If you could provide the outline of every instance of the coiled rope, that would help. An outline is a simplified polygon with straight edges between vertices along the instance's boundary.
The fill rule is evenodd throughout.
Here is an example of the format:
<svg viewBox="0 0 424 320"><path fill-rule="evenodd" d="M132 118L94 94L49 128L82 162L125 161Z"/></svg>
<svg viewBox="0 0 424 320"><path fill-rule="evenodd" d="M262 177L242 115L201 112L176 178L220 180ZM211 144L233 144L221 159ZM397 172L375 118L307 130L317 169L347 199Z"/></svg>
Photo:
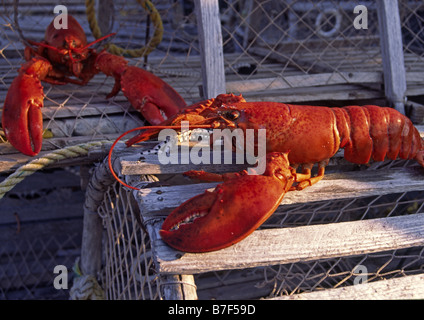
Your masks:
<svg viewBox="0 0 424 320"><path fill-rule="evenodd" d="M28 176L45 167L49 165L64 159L73 158L81 156L87 155L90 149L94 147L99 146L106 144L110 144L112 142L108 140L102 140L100 141L95 141L87 143L71 146L56 150L47 154L40 158L35 159L24 165L20 167L13 173L0 183L0 199L4 197L5 194L16 186L20 182Z"/></svg>
<svg viewBox="0 0 424 320"><path fill-rule="evenodd" d="M164 29L160 14L151 2L147 0L136 0L143 8L148 14L152 22L155 29L153 36L147 45L141 48L137 49L125 49L114 44L110 43L105 45L106 49L111 53L117 55L128 55L132 57L143 57L149 55L159 44L162 41ZM95 9L95 0L86 0L86 12L90 28L95 38L98 39L103 36L97 21Z"/></svg>
<svg viewBox="0 0 424 320"><path fill-rule="evenodd" d="M79 259L78 257L73 268L74 273L75 277L73 281L73 285L70 290L69 294L71 300L104 300L106 299L104 290L103 290L95 277L91 275L84 275L81 270L79 266Z"/></svg>

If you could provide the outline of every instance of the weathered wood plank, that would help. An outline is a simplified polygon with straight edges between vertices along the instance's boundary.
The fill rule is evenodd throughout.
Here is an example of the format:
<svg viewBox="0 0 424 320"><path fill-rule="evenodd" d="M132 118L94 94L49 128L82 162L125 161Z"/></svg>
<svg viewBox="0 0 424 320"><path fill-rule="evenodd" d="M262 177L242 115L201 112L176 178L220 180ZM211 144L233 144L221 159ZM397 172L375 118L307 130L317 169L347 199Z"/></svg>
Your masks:
<svg viewBox="0 0 424 320"><path fill-rule="evenodd" d="M201 49L204 98L206 99L216 97L218 94L225 93L225 78L223 52L222 40L221 23L219 16L219 8L217 0L210 1L202 0L195 0L195 8L197 20L200 47Z"/></svg>
<svg viewBox="0 0 424 320"><path fill-rule="evenodd" d="M341 72L339 73L335 72L331 73L311 74L287 76L271 78L227 82L226 87L227 92L240 92L259 91L295 88L296 87L308 87L340 84L363 83L382 83L382 74L378 72Z"/></svg>
<svg viewBox="0 0 424 320"><path fill-rule="evenodd" d="M301 191L288 192L284 197L282 204L301 203L359 197L409 191L424 190L424 179L422 179L422 167L413 166L408 168L396 168L384 170L351 172L328 174L318 183ZM166 186L139 190L136 196L140 203L141 211L146 217L154 215L166 215L172 209L178 206L183 202L196 195L202 193L207 189L211 189L215 187L217 183L205 183L201 184L195 184L175 186Z"/></svg>
<svg viewBox="0 0 424 320"><path fill-rule="evenodd" d="M310 261L335 257L353 256L363 254L424 245L424 214L410 215L359 221L307 226L292 228L257 230L248 237L233 246L217 251L200 254L183 253L169 248L161 239L159 233L160 224L156 225L155 234L150 234L155 253L157 271L161 273L194 274L212 271L232 269L239 269L269 265L284 264L302 261Z"/></svg>
<svg viewBox="0 0 424 320"><path fill-rule="evenodd" d="M375 300L424 299L424 275L420 274L378 281L368 283L364 283L352 286L330 289L322 291L311 292L287 296L276 297L268 300Z"/></svg>
<svg viewBox="0 0 424 320"><path fill-rule="evenodd" d="M381 90L372 88L370 83L370 88L365 88L362 85L348 84L338 85L312 87L302 87L286 89L270 90L264 91L244 92L243 95L248 101L270 101L291 103L296 102L321 101L353 100L376 99L384 98L384 94Z"/></svg>
<svg viewBox="0 0 424 320"><path fill-rule="evenodd" d="M397 110L404 114L405 112L404 107L406 87L406 81L403 50L401 24L398 5L397 1L385 0L377 0L377 6L378 18L380 35L381 51L382 53L385 91L387 98L394 106Z"/></svg>
<svg viewBox="0 0 424 320"><path fill-rule="evenodd" d="M82 203L84 199L84 193L77 189L80 185L79 178L71 173L66 171L58 171L49 174L37 172L25 179L25 183L19 184L6 196L1 200L0 215L0 224L15 224L18 218L22 224L36 221L38 222L59 219L64 219L82 217Z"/></svg>
<svg viewBox="0 0 424 320"><path fill-rule="evenodd" d="M193 275L166 275L161 278L161 287L164 293L165 300L197 300L198 298L195 284Z"/></svg>

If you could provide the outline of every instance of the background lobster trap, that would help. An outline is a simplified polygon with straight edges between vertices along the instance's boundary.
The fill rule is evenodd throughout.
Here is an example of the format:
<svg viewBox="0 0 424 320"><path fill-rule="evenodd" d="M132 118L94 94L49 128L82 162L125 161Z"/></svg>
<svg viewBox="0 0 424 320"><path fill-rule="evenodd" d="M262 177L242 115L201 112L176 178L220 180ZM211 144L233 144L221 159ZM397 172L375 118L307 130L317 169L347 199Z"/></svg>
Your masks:
<svg viewBox="0 0 424 320"><path fill-rule="evenodd" d="M356 104L392 105L404 110L416 124L423 123L423 68L424 64L423 3L417 0L397 1L401 30L400 39L384 32L390 23L384 18L388 13L378 7L376 1L345 1L341 0L301 1L219 0L219 31L201 23L203 10L196 11L196 5L203 1L175 0L151 1L158 14L137 0L96 1L6 1L2 3L0 34L0 100L4 101L9 86L22 62L25 39L41 41L46 27L53 17L53 7L58 4L65 5L83 26L89 41L94 40L96 32L89 26L96 22L102 34L117 32L111 42L125 52L130 63L148 69L169 83L190 103L224 92L242 93L248 101L276 101L336 106ZM54 265L65 264L70 270L80 251L84 194L77 179L87 180L88 166L106 155L100 151L56 164L56 169L49 169L56 177L50 185L38 183L51 173L47 170L35 180L26 180L2 200L2 227L12 236L2 248L2 298L62 298L69 293L51 289ZM252 297L268 297L329 288L352 282L357 275L354 269L362 260L369 261L370 279L422 272L422 249L413 248L347 258L332 258L328 260L242 269L213 271L196 275L195 285L208 289L196 291L199 297L240 297L234 292L252 292ZM108 298L164 298L168 287L185 284L194 287L190 275L162 277L156 273L147 233L137 223L133 197L116 185L104 191L104 204L98 209L105 222L104 265L100 279ZM133 110L121 93L110 101L104 97L113 88L113 80L99 73L84 87L74 85L56 86L43 84L46 96L43 111L44 127L51 131L51 137L44 139L42 155L70 145L94 141L113 140L125 130L144 124L144 120L139 113ZM29 158L19 154L5 142L0 147L0 167L5 177ZM293 206L300 214L281 218L285 223L298 217L299 225L309 225L317 215L340 215L329 222L337 222L344 214L335 212L349 203L338 206L332 214L317 213L314 202L308 210ZM364 199L370 203L361 213L381 209L382 204L403 208L404 198L394 194L393 198ZM365 28L354 28L354 22L359 14L353 12L357 5L365 6L368 14ZM402 63L389 64L391 54L383 50L401 44ZM34 232L38 227L55 223L68 228L59 234L54 227L43 234ZM158 44L149 55L135 57L148 42ZM422 213L422 195L408 205L415 206L411 213ZM62 203L73 203L65 210L57 210ZM40 245L22 238L39 238ZM163 24L162 33L157 26L159 17ZM43 276L34 276L38 267ZM209 42L223 44L212 48ZM68 240L61 238L66 232L70 235ZM117 220L112 224L110 216Z"/></svg>

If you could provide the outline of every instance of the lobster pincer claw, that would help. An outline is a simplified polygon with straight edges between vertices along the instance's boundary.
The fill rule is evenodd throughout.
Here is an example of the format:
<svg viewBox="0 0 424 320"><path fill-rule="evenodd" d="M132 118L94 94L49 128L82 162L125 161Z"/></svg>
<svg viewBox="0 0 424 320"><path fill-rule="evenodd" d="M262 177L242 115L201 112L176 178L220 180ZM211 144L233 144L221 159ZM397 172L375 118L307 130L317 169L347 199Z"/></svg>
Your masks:
<svg viewBox="0 0 424 320"><path fill-rule="evenodd" d="M287 154L275 152L267 155L267 165L264 175L248 175L244 174L228 176L223 176L224 182L216 187L214 191L207 191L186 201L169 215L164 222L160 231L161 238L173 248L186 252L205 252L217 250L233 245L249 235L269 218L279 205L284 195L290 188L294 180L289 165Z"/></svg>
<svg viewBox="0 0 424 320"><path fill-rule="evenodd" d="M184 99L168 84L160 78L149 72L135 66L128 66L127 62L124 58L110 54L104 51L99 54L96 59L96 68L106 75L115 77L115 85L110 94L108 94L107 98L114 96L121 90L136 110L140 111L146 120L153 125L157 125L161 123L165 120L161 113L161 111L169 118L186 106Z"/></svg>
<svg viewBox="0 0 424 320"><path fill-rule="evenodd" d="M40 79L44 79L52 67L47 60L39 58L28 62L22 66L18 75L13 81L9 89L4 103L2 117L2 124L7 140L18 150L24 154L30 156L35 156L40 152L42 145L43 121L42 113L40 109L43 107L44 94Z"/></svg>

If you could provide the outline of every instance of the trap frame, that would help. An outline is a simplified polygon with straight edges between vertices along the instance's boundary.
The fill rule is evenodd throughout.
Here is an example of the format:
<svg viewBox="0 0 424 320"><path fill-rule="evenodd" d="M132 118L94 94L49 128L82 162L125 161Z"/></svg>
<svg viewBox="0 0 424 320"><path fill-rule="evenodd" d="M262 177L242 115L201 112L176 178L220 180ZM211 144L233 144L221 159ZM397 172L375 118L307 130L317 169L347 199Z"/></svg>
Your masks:
<svg viewBox="0 0 424 320"><path fill-rule="evenodd" d="M422 215L424 208L424 185L418 174L422 168L408 161L392 161L377 163L365 170L345 162L339 154L329 165L325 179L305 190L287 193L277 211L254 233L237 244L219 251L201 254L191 254L172 249L161 240L158 232L164 219L170 211L188 198L214 187L217 183L189 183L181 178L181 173L191 168L196 170L196 165L160 165L154 155L140 157L140 147L115 157L114 166L122 172L126 182L142 190L136 191L123 187L112 178L106 164L100 165L92 179L94 196L89 196L90 210L86 212L84 227L88 238L103 233L104 242L86 241L82 253L82 268L96 273L107 298L112 299L382 299L402 299L421 298L424 293L423 281L424 227ZM222 171L222 166L211 165L211 171Z"/></svg>

